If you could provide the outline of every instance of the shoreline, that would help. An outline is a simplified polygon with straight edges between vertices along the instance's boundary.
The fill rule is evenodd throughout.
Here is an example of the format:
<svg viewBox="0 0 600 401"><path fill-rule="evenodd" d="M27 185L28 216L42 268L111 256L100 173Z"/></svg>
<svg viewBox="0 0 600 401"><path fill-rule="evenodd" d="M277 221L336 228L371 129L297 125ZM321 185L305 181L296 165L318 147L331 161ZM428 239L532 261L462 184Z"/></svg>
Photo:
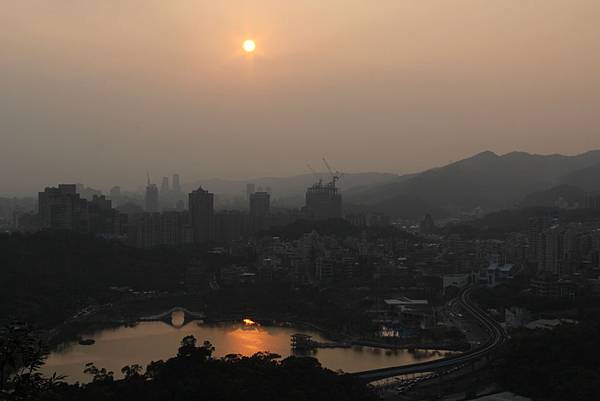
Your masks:
<svg viewBox="0 0 600 401"><path fill-rule="evenodd" d="M335 335L329 330L318 324L301 319L295 319L290 316L282 317L266 316L249 312L242 314L225 314L218 316L208 316L202 320L192 320L185 325L200 322L204 324L239 323L245 318L250 317L262 326L283 327L290 327L315 331L325 338L335 342L348 344L352 346L361 346L389 350L406 350L410 351L419 350L446 352L462 352L466 350L463 344L453 344L429 343L414 341L383 341L378 338L371 338L343 336ZM149 320L142 320L143 316L130 316L125 319L93 319L93 314L81 320L66 322L50 331L47 340L51 352L57 351L61 346L73 343L87 336L92 336L99 331L133 326Z"/></svg>

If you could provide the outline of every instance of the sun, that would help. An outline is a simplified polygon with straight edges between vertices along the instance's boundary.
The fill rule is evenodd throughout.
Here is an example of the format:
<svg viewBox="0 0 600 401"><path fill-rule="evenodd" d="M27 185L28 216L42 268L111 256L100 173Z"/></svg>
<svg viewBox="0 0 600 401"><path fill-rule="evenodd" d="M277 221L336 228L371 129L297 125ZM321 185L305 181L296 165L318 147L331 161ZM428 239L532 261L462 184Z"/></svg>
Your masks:
<svg viewBox="0 0 600 401"><path fill-rule="evenodd" d="M256 47L256 43L252 39L248 39L244 41L242 46L244 51L247 53L251 53L255 51Z"/></svg>

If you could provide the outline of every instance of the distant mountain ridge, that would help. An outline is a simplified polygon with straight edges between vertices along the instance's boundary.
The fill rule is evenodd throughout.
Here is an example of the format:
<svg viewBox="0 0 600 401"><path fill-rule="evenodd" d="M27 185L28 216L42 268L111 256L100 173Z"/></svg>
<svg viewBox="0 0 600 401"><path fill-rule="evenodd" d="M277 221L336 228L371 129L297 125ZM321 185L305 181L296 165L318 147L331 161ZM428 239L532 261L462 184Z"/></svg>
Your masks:
<svg viewBox="0 0 600 401"><path fill-rule="evenodd" d="M567 184L573 185L578 187L586 191L591 192L600 192L600 163L596 163L588 167L573 171L562 178L561 182Z"/></svg>
<svg viewBox="0 0 600 401"><path fill-rule="evenodd" d="M600 186L600 150L594 150L577 155L569 156L556 154L550 155L539 155L522 152L513 152L502 155L487 151L447 165L407 176L400 176L395 180L356 191L348 191L345 195L345 202L364 205L396 217L417 218L428 212L440 217L453 216L479 208L486 211L512 207L534 192L544 191L561 184L577 186L584 190L590 191Z"/></svg>
<svg viewBox="0 0 600 401"><path fill-rule="evenodd" d="M368 210L382 212L398 218L418 219L428 212L439 218L456 216L478 210L485 212L514 207L550 206L561 196L570 202L579 202L586 193L600 193L600 150L593 150L577 155L569 156L560 154L542 155L516 151L501 155L488 151L442 166L411 174L401 175L373 172L345 174L339 184L347 211ZM319 173L280 177L266 177L244 180L211 179L199 180L183 185L186 191L202 186L222 198L244 198L247 183L253 183L256 190L271 188L274 199L280 199L279 205L298 207L303 204L305 190L320 177L326 182L330 180L330 173Z"/></svg>

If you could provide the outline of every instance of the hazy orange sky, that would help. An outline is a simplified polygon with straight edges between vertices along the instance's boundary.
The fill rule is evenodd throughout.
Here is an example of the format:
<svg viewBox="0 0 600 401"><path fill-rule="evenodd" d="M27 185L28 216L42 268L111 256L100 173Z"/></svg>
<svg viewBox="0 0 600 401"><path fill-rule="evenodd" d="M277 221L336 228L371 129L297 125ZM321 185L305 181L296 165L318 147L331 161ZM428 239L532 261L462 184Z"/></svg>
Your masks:
<svg viewBox="0 0 600 401"><path fill-rule="evenodd" d="M304 1L110 0L3 0L0 17L0 195L28 193L59 182L83 182L94 187L135 186L144 182L147 168L157 178L179 171L184 181L210 177L243 178L304 173L306 162L316 164L325 154L336 168L348 171L410 172L449 162L483 150L573 154L600 146L600 0L308 0ZM248 37L256 40L258 50L251 58L242 54L241 44Z"/></svg>

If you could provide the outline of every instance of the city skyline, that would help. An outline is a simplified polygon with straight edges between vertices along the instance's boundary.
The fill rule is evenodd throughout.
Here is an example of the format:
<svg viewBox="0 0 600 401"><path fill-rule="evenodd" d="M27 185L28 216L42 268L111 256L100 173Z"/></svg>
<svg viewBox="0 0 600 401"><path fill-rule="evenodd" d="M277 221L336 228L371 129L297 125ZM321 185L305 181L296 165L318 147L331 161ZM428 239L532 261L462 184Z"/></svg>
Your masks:
<svg viewBox="0 0 600 401"><path fill-rule="evenodd" d="M175 171L164 176L162 170L153 176L148 170L144 170L143 176L136 177L128 184L122 184L126 180L121 177L115 182L111 181L100 185L84 178L80 180L69 180L64 176L58 177L53 181L42 183L38 186L23 191L3 192L0 187L0 197L31 197L36 195L40 188L56 185L66 182L76 183L93 191L99 191L105 194L109 194L111 190L116 188L120 191L143 194L149 182L159 187L170 179L177 177L177 187L179 191L186 185L190 191L201 182L208 182L237 185L239 188L235 190L236 194L241 194L248 191L247 185L254 185L253 182L261 180L282 180L299 177L311 177L310 180L322 179L326 181L332 177L325 167L315 170L307 163L294 173L287 175L267 174L263 176L252 176L232 177L192 175L185 178L180 182L180 173ZM420 170L403 172L375 171L343 171L344 175L378 174L385 176L396 177L409 176L449 166L455 163L480 155L490 153L502 157L519 154L523 154L538 157L551 157L555 156L578 157L600 151L600 149L586 149L579 153L554 153L542 154L515 150L504 153L495 153L489 150L469 154L463 159L452 160L439 165L432 165ZM231 194L231 189L227 189L226 193ZM344 185L343 179L341 189L343 189ZM346 188L352 188L352 185Z"/></svg>

